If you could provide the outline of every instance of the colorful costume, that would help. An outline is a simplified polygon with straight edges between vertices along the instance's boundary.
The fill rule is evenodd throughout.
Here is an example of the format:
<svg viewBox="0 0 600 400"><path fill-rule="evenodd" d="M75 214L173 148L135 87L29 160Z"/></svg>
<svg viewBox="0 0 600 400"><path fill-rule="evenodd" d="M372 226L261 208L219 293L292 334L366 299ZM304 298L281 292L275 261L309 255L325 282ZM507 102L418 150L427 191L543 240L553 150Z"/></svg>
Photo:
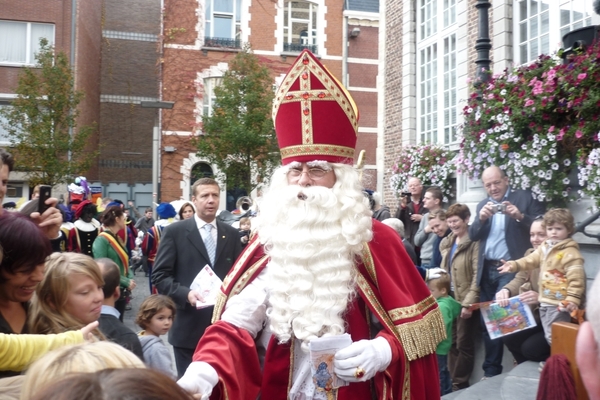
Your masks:
<svg viewBox="0 0 600 400"><path fill-rule="evenodd" d="M370 399L374 389L377 399L439 399L439 388L437 384L437 368L435 352L437 345L445 336L444 324L436 303L407 255L401 248L397 235L374 220L374 237L364 254L362 262L357 265L358 274L358 296L350 307L346 319L353 341L381 336L386 337L392 348L392 362L386 371L377 374L373 380L374 388L369 381L349 384L339 390L337 399ZM216 369L220 379L218 386L214 389L211 399L255 399L260 390L262 398L275 399L287 399L287 389L291 386L291 347L289 343L278 344L276 338L271 336L262 373L254 340L247 331L219 319L229 299L239 293L256 278L269 263L256 237L240 257L224 282L221 297L215 307L212 326L208 328L199 343L193 360L207 362ZM377 333L371 330L371 314L382 323L383 329ZM433 376L435 384L427 380Z"/></svg>
<svg viewBox="0 0 600 400"><path fill-rule="evenodd" d="M307 390L301 386L311 381L310 371L305 375L307 354L300 350L300 340L293 338L282 344L268 330L270 324L263 310L269 307L267 277L268 268L273 268L259 241L261 229L238 259L224 281L213 315L213 325L207 328L196 349L192 366L180 381L180 385L196 382L195 377L204 377L213 387L210 399L255 400L260 393L261 399L284 400L290 397L346 400L383 399L440 399L435 351L439 342L445 338L444 322L437 305L404 249L397 234L377 221L372 221L373 239L364 244L361 257L350 263L356 274L354 285L356 294L348 304L344 314L345 330L351 337L353 346L362 341L388 344L392 359L370 379L323 391L313 385ZM309 51L303 51L291 68L276 94L273 113L283 164L319 162L352 164L358 126L358 113L350 95ZM317 386L324 378L321 364L314 376ZM353 376L360 380L366 373L359 366ZM213 371L219 376L215 384L210 377ZM207 375L200 371L206 367L211 370ZM266 348L266 353L260 353L261 348ZM258 332L264 323L265 330ZM300 384L300 390L292 393Z"/></svg>

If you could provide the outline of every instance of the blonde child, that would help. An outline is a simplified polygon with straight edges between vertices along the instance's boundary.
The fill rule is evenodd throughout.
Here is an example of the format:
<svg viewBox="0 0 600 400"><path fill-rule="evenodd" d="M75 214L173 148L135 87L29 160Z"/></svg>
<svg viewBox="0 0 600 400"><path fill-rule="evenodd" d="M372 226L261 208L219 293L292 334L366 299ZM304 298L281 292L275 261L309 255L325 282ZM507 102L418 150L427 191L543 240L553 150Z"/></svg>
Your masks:
<svg viewBox="0 0 600 400"><path fill-rule="evenodd" d="M138 333L142 348L145 361L148 367L161 371L176 380L170 351L159 336L167 334L172 325L176 310L174 302L168 297L163 295L153 294L146 298L140 306L135 323L145 330Z"/></svg>
<svg viewBox="0 0 600 400"><path fill-rule="evenodd" d="M547 342L551 345L551 326L553 322L564 321L570 321L570 313L578 309L581 305L585 290L585 272L583 267L584 261L577 244L571 237L575 230L574 218L570 212L566 209L553 208L544 215L544 220L548 239L529 255L516 261L508 261L497 269L502 273L515 272L540 268L539 283L539 289L540 317Z"/></svg>
<svg viewBox="0 0 600 400"><path fill-rule="evenodd" d="M440 382L440 394L444 395L452 392L452 382L448 367L448 356L452 343L452 334L454 321L461 313L462 305L453 298L449 296L451 284L450 276L447 274L443 274L438 278L429 280L428 284L431 294L435 299L442 314L446 331L446 339L439 343L436 352L438 363Z"/></svg>

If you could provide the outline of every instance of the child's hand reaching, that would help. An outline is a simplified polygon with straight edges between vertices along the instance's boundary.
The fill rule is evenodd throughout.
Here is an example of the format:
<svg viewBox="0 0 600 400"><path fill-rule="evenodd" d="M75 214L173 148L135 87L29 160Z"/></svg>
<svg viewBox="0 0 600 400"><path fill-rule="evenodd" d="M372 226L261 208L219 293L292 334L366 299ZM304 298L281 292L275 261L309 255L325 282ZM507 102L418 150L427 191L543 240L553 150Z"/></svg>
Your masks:
<svg viewBox="0 0 600 400"><path fill-rule="evenodd" d="M83 334L84 340L89 341L96 341L96 340L92 332L92 331L98 327L99 323L98 321L95 321L87 325L80 330Z"/></svg>

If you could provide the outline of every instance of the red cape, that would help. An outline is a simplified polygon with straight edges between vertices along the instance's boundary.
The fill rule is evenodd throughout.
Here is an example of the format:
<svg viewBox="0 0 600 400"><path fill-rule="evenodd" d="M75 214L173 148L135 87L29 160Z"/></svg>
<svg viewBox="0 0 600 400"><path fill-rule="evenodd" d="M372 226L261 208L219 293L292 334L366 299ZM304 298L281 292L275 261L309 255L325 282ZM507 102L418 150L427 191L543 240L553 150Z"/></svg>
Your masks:
<svg viewBox="0 0 600 400"><path fill-rule="evenodd" d="M345 318L353 341L381 336L387 338L392 350L392 361L386 370L377 374L370 382L353 383L338 390L337 400L371 398L372 390L380 400L404 399L420 400L440 398L437 362L435 351L438 343L446 337L442 316L436 303L410 259L395 231L377 221L373 221L373 240L369 242L356 266L359 273L357 283L359 296L349 308ZM291 386L291 350L289 344L279 345L273 337L267 349L264 369L261 370L254 340L247 331L220 320L228 298L238 293L264 269L268 261L258 240L254 238L240 257L224 281L221 296L215 307L213 318L214 324L208 328L198 344L194 356L194 361L205 361L215 368L221 381L213 391L211 399L240 399L255 400L259 392L265 400L287 399L288 390ZM370 316L372 312L385 328L379 332L370 332Z"/></svg>

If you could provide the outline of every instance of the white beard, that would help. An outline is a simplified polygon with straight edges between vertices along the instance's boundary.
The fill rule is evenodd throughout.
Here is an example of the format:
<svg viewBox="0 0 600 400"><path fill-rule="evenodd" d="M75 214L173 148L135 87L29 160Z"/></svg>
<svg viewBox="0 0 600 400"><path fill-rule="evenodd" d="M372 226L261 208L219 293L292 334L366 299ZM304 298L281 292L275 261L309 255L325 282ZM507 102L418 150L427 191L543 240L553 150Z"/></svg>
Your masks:
<svg viewBox="0 0 600 400"><path fill-rule="evenodd" d="M285 185L271 189L261 204L259 236L270 259L267 272L270 299L267 313L270 319L270 328L280 342L288 342L292 336L302 341L302 347L306 352L311 338L341 334L346 331L344 316L350 302L356 293L354 259L360 254L364 242L371 239L371 216L367 205L363 203L364 197L359 190L357 196L340 196L341 188L335 186L331 189L317 186L306 188Z"/></svg>

